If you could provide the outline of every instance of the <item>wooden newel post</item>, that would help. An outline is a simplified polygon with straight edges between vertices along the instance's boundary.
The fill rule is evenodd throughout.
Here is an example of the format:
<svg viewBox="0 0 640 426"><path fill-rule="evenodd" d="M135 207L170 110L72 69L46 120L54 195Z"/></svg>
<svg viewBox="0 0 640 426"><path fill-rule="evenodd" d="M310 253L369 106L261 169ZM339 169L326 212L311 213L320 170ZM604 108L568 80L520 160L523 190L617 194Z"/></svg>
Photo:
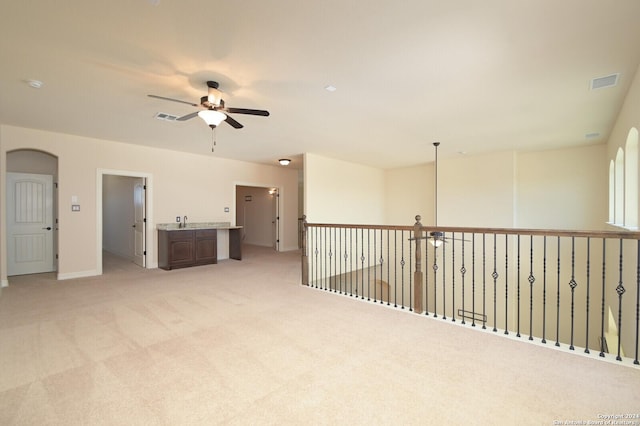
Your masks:
<svg viewBox="0 0 640 426"><path fill-rule="evenodd" d="M415 251L415 266L413 292L414 290L414 312L418 314L423 313L422 287L423 279L423 273L421 269L421 241L423 237L423 233L420 214L415 216L416 222L414 225L413 236L415 243L416 250Z"/></svg>
<svg viewBox="0 0 640 426"><path fill-rule="evenodd" d="M307 226L306 215L302 215L302 233L301 244L302 256L301 260L302 274L302 285L309 285L309 267L307 249Z"/></svg>

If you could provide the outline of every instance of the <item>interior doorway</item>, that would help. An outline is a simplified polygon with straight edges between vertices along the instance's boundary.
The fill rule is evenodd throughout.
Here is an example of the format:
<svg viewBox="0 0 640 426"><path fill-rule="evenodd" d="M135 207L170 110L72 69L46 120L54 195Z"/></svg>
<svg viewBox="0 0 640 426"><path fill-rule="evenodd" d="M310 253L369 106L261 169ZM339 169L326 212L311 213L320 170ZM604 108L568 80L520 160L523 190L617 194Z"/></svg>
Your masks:
<svg viewBox="0 0 640 426"><path fill-rule="evenodd" d="M58 160L55 156L45 152L27 149L23 149L8 152L6 162L6 222L7 226L6 245L7 276L52 272L57 271L57 221L57 188Z"/></svg>
<svg viewBox="0 0 640 426"><path fill-rule="evenodd" d="M236 185L236 225L242 226L242 240L243 244L248 244L267 247L272 247L275 251L280 251L280 207L279 202L280 196L278 187L265 187Z"/></svg>
<svg viewBox="0 0 640 426"><path fill-rule="evenodd" d="M145 215L145 189L146 183L144 177L136 177L116 175L103 175L102 206L102 232L103 238L102 246L103 250L111 254L130 261L141 267L145 267L145 229L144 225Z"/></svg>
<svg viewBox="0 0 640 426"><path fill-rule="evenodd" d="M152 195L151 186L152 178L150 174L126 171L110 170L99 169L96 181L97 207L97 274L103 274L103 253L111 259L115 257L134 265L145 268L152 268L157 267L157 261L153 261L153 244L148 243L152 238Z"/></svg>

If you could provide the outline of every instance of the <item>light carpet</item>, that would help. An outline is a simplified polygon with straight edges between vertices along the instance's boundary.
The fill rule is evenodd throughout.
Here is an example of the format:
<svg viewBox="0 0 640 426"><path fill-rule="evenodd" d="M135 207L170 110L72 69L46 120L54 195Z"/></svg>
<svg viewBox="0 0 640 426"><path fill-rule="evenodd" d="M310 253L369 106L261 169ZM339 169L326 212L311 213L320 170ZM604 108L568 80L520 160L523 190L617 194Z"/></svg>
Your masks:
<svg viewBox="0 0 640 426"><path fill-rule="evenodd" d="M339 295L301 286L299 252L277 253L267 248L246 246L243 261L225 260L218 264L173 271L147 270L105 254L104 276L56 282L53 274L12 277L0 296L0 425L161 425L346 424L547 425L604 420L604 416L640 413L640 370L552 350Z"/></svg>

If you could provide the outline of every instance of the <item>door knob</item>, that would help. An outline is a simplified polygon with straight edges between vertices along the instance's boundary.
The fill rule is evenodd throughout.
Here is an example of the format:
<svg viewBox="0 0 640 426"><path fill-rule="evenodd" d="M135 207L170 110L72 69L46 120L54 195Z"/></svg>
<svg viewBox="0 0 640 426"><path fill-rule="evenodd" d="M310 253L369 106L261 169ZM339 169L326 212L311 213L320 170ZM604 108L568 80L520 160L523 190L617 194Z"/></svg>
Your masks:
<svg viewBox="0 0 640 426"><path fill-rule="evenodd" d="M44 230L50 230L53 228L49 226L50 227L41 228Z"/></svg>

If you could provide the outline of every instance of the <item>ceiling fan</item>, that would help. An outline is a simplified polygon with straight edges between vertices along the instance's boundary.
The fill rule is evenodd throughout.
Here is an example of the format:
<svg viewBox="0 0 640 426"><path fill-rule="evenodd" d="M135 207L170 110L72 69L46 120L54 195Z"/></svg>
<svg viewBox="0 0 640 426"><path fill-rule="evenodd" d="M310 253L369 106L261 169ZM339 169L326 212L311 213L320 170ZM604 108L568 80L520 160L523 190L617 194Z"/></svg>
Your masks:
<svg viewBox="0 0 640 426"><path fill-rule="evenodd" d="M203 107L200 110L177 118L176 121L185 121L198 116L204 120L208 126L213 129L219 125L222 121L226 121L228 124L237 129L245 127L230 116L229 113L236 114L242 114L262 116L270 116L269 112L265 110L226 107L222 96L222 92L218 90L219 84L214 81L207 81L208 92L207 96L201 97L199 104L161 96L149 94L148 96L154 98L187 104L196 107Z"/></svg>

